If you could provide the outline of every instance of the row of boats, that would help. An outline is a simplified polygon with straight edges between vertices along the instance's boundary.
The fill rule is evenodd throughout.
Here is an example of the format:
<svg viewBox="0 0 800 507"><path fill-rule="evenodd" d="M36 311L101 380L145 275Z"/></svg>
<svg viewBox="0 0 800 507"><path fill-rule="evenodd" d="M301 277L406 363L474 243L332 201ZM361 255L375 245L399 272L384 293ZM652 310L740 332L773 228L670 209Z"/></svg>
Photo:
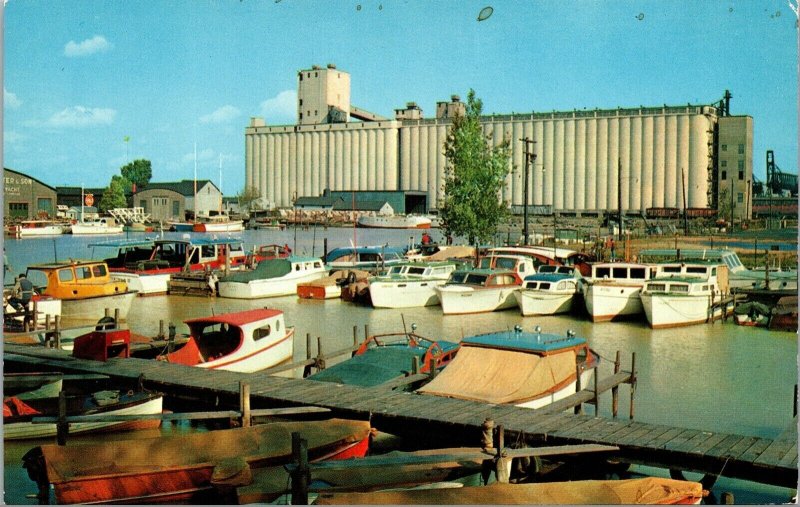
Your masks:
<svg viewBox="0 0 800 507"><path fill-rule="evenodd" d="M100 217L92 220L72 221L40 220L24 220L6 225L5 234L10 237L19 238L57 236L62 234L85 235L111 235L120 234L127 230L140 231L145 232L154 230L159 224L154 226L141 223L124 224L111 217ZM169 221L162 225L164 230L187 232L199 232L218 233L239 232L245 229L243 221L232 219L225 215L215 215L213 216L198 216L197 220L189 222Z"/></svg>

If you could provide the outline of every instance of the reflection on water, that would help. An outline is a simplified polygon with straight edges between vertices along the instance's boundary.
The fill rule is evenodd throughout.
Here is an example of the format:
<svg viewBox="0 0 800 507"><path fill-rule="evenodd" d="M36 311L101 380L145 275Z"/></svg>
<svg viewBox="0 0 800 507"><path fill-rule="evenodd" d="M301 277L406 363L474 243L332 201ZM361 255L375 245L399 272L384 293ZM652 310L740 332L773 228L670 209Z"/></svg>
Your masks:
<svg viewBox="0 0 800 507"><path fill-rule="evenodd" d="M635 352L639 383L636 390L635 417L639 421L774 438L792 422L793 387L797 382L797 342L795 334L720 323L665 330L650 330L645 321L594 324L583 317L559 316L522 318L516 310L465 316L443 316L439 307L377 310L336 300L321 301L301 300L291 296L257 300L241 300L180 296L153 296L135 300L127 322L132 331L145 335L157 335L160 320L176 323L179 334L187 331L184 319L260 307L276 308L285 311L287 325L296 326L295 359L305 359L307 333L312 336L312 354L316 354L316 337L321 337L323 351L332 352L353 343L353 326L362 340L366 324L371 333L396 332L416 322L419 335L456 341L473 334L514 328L518 323L529 331L539 324L544 332L566 333L569 328L584 336L602 357L601 376L611 373L616 350L621 352L623 368L630 367L631 354ZM55 242L59 258L72 257L103 258L114 254L87 247L97 239L66 236L56 239L6 241L10 262L18 272L31 263L52 261ZM296 243L293 231L247 231L239 235L249 250L253 245L273 243L295 245L296 253L322 255L322 237L328 237L328 249L348 245L353 238L352 229L298 231ZM36 444L6 444L5 464L6 494L19 488L21 492L36 493L35 485L19 467L21 455ZM785 502L787 490L721 479L714 491L738 491L736 501ZM357 243L403 245L420 234L413 231L357 230ZM629 410L629 389L620 387L620 413L627 417ZM601 399L600 414L610 418L610 394ZM23 497L5 498L12 503L36 503ZM164 425L171 432L173 425ZM436 230L434 240L440 239Z"/></svg>

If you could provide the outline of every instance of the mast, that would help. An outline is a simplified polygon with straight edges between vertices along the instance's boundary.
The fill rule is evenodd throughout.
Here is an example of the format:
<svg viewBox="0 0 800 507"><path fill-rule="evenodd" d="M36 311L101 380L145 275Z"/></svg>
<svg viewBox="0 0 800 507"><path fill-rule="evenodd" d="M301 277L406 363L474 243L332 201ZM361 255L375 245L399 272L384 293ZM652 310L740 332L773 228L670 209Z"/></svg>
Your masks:
<svg viewBox="0 0 800 507"><path fill-rule="evenodd" d="M80 222L84 224L84 199L85 201L84 192L84 185L82 182L81 189L81 215Z"/></svg>
<svg viewBox="0 0 800 507"><path fill-rule="evenodd" d="M219 209L219 213L222 214L223 207L223 203L222 170L222 155L220 152L219 159L219 186L220 194Z"/></svg>
<svg viewBox="0 0 800 507"><path fill-rule="evenodd" d="M198 220L197 219L197 159L197 144L195 141L194 146L194 174L193 183L194 181L193 190L193 209L194 221Z"/></svg>

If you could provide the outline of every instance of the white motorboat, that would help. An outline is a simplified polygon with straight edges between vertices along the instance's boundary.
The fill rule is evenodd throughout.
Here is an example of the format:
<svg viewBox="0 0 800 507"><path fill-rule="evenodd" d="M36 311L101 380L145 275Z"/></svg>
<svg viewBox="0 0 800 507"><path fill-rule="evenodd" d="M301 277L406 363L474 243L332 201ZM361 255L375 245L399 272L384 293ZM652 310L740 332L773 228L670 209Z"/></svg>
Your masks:
<svg viewBox="0 0 800 507"><path fill-rule="evenodd" d="M543 272L526 277L521 288L515 294L522 316L541 315L550 315L569 312L572 308L574 298L579 293L578 282L573 273L549 273ZM541 265L540 269L548 266Z"/></svg>
<svg viewBox="0 0 800 507"><path fill-rule="evenodd" d="M660 264L656 268L656 274L654 278L646 282L641 292L641 299L644 312L652 329L684 326L705 322L711 318L721 316L723 311L729 314L733 309L733 303L723 306L719 303L727 291L727 265L714 262L694 262Z"/></svg>
<svg viewBox="0 0 800 507"><path fill-rule="evenodd" d="M446 283L434 289L438 295L444 315L478 313L495 311L510 308L517 304L513 293L522 285L522 280L516 271L484 269L458 270L453 272Z"/></svg>
<svg viewBox="0 0 800 507"><path fill-rule="evenodd" d="M579 371L581 386L589 386L596 367L599 363L599 356L590 349L585 339L576 337L571 331L564 335L542 334L538 326L534 332L523 332L520 325L511 331L482 334L461 339L459 351L453 360L430 382L416 391L422 394L464 399L494 404L509 404L527 408L539 408L576 393Z"/></svg>
<svg viewBox="0 0 800 507"><path fill-rule="evenodd" d="M91 221L82 221L71 225L69 232L75 235L105 235L118 234L123 232L123 225L117 224L113 218L102 217Z"/></svg>
<svg viewBox="0 0 800 507"><path fill-rule="evenodd" d="M360 216L357 220L357 226L367 228L411 229L426 229L430 228L432 222L430 218L422 216L410 215L398 215L382 216Z"/></svg>
<svg viewBox="0 0 800 507"><path fill-rule="evenodd" d="M254 270L232 273L219 279L218 286L218 292L221 297L245 299L263 298L296 294L298 284L319 279L327 275L327 270L324 266L321 259L316 258L291 256L287 258L268 259L260 262Z"/></svg>
<svg viewBox="0 0 800 507"><path fill-rule="evenodd" d="M244 230L244 224L242 220L232 220L228 215L217 215L205 217L198 215L198 220L194 222L192 230L195 232L240 232Z"/></svg>
<svg viewBox="0 0 800 507"><path fill-rule="evenodd" d="M643 310L639 293L647 280L651 278L654 269L650 265L630 263L596 263L591 265L591 276L585 278L582 287L585 302L587 310L594 322L601 322L615 320L621 317L641 314Z"/></svg>
<svg viewBox="0 0 800 507"><path fill-rule="evenodd" d="M386 275L369 278L369 291L372 304L375 308L404 308L436 305L440 303L434 288L444 284L458 265L454 262L434 262L430 263L418 262L417 263L392 266Z"/></svg>
<svg viewBox="0 0 800 507"><path fill-rule="evenodd" d="M6 234L18 238L35 237L59 235L63 233L65 228L63 224L47 220L24 220L19 223L6 226Z"/></svg>

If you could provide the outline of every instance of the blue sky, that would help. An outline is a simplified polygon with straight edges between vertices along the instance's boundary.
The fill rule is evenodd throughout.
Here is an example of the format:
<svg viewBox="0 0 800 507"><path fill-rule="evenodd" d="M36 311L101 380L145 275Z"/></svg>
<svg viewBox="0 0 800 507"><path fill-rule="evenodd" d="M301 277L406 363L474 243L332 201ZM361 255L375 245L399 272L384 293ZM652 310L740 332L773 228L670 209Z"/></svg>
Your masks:
<svg viewBox="0 0 800 507"><path fill-rule="evenodd" d="M350 0L192 0L149 1L75 0L66 3L43 0L8 0L4 12L4 165L54 185L105 186L127 160L143 158L153 161L153 182L193 178L196 142L198 178L218 181L222 156L223 191L231 196L244 186L244 129L252 115L265 117L268 124L295 123L296 71L331 62L351 74L351 103L387 117L408 101L416 101L427 117L435 114L435 102L475 89L487 113L497 113L708 103L720 100L726 88L732 92L731 112L754 117L754 172L763 180L765 151L773 148L778 166L795 173L798 159L798 82L796 17L788 0L711 1L681 0L592 1ZM494 11L487 20L477 21L479 11L490 4Z"/></svg>

